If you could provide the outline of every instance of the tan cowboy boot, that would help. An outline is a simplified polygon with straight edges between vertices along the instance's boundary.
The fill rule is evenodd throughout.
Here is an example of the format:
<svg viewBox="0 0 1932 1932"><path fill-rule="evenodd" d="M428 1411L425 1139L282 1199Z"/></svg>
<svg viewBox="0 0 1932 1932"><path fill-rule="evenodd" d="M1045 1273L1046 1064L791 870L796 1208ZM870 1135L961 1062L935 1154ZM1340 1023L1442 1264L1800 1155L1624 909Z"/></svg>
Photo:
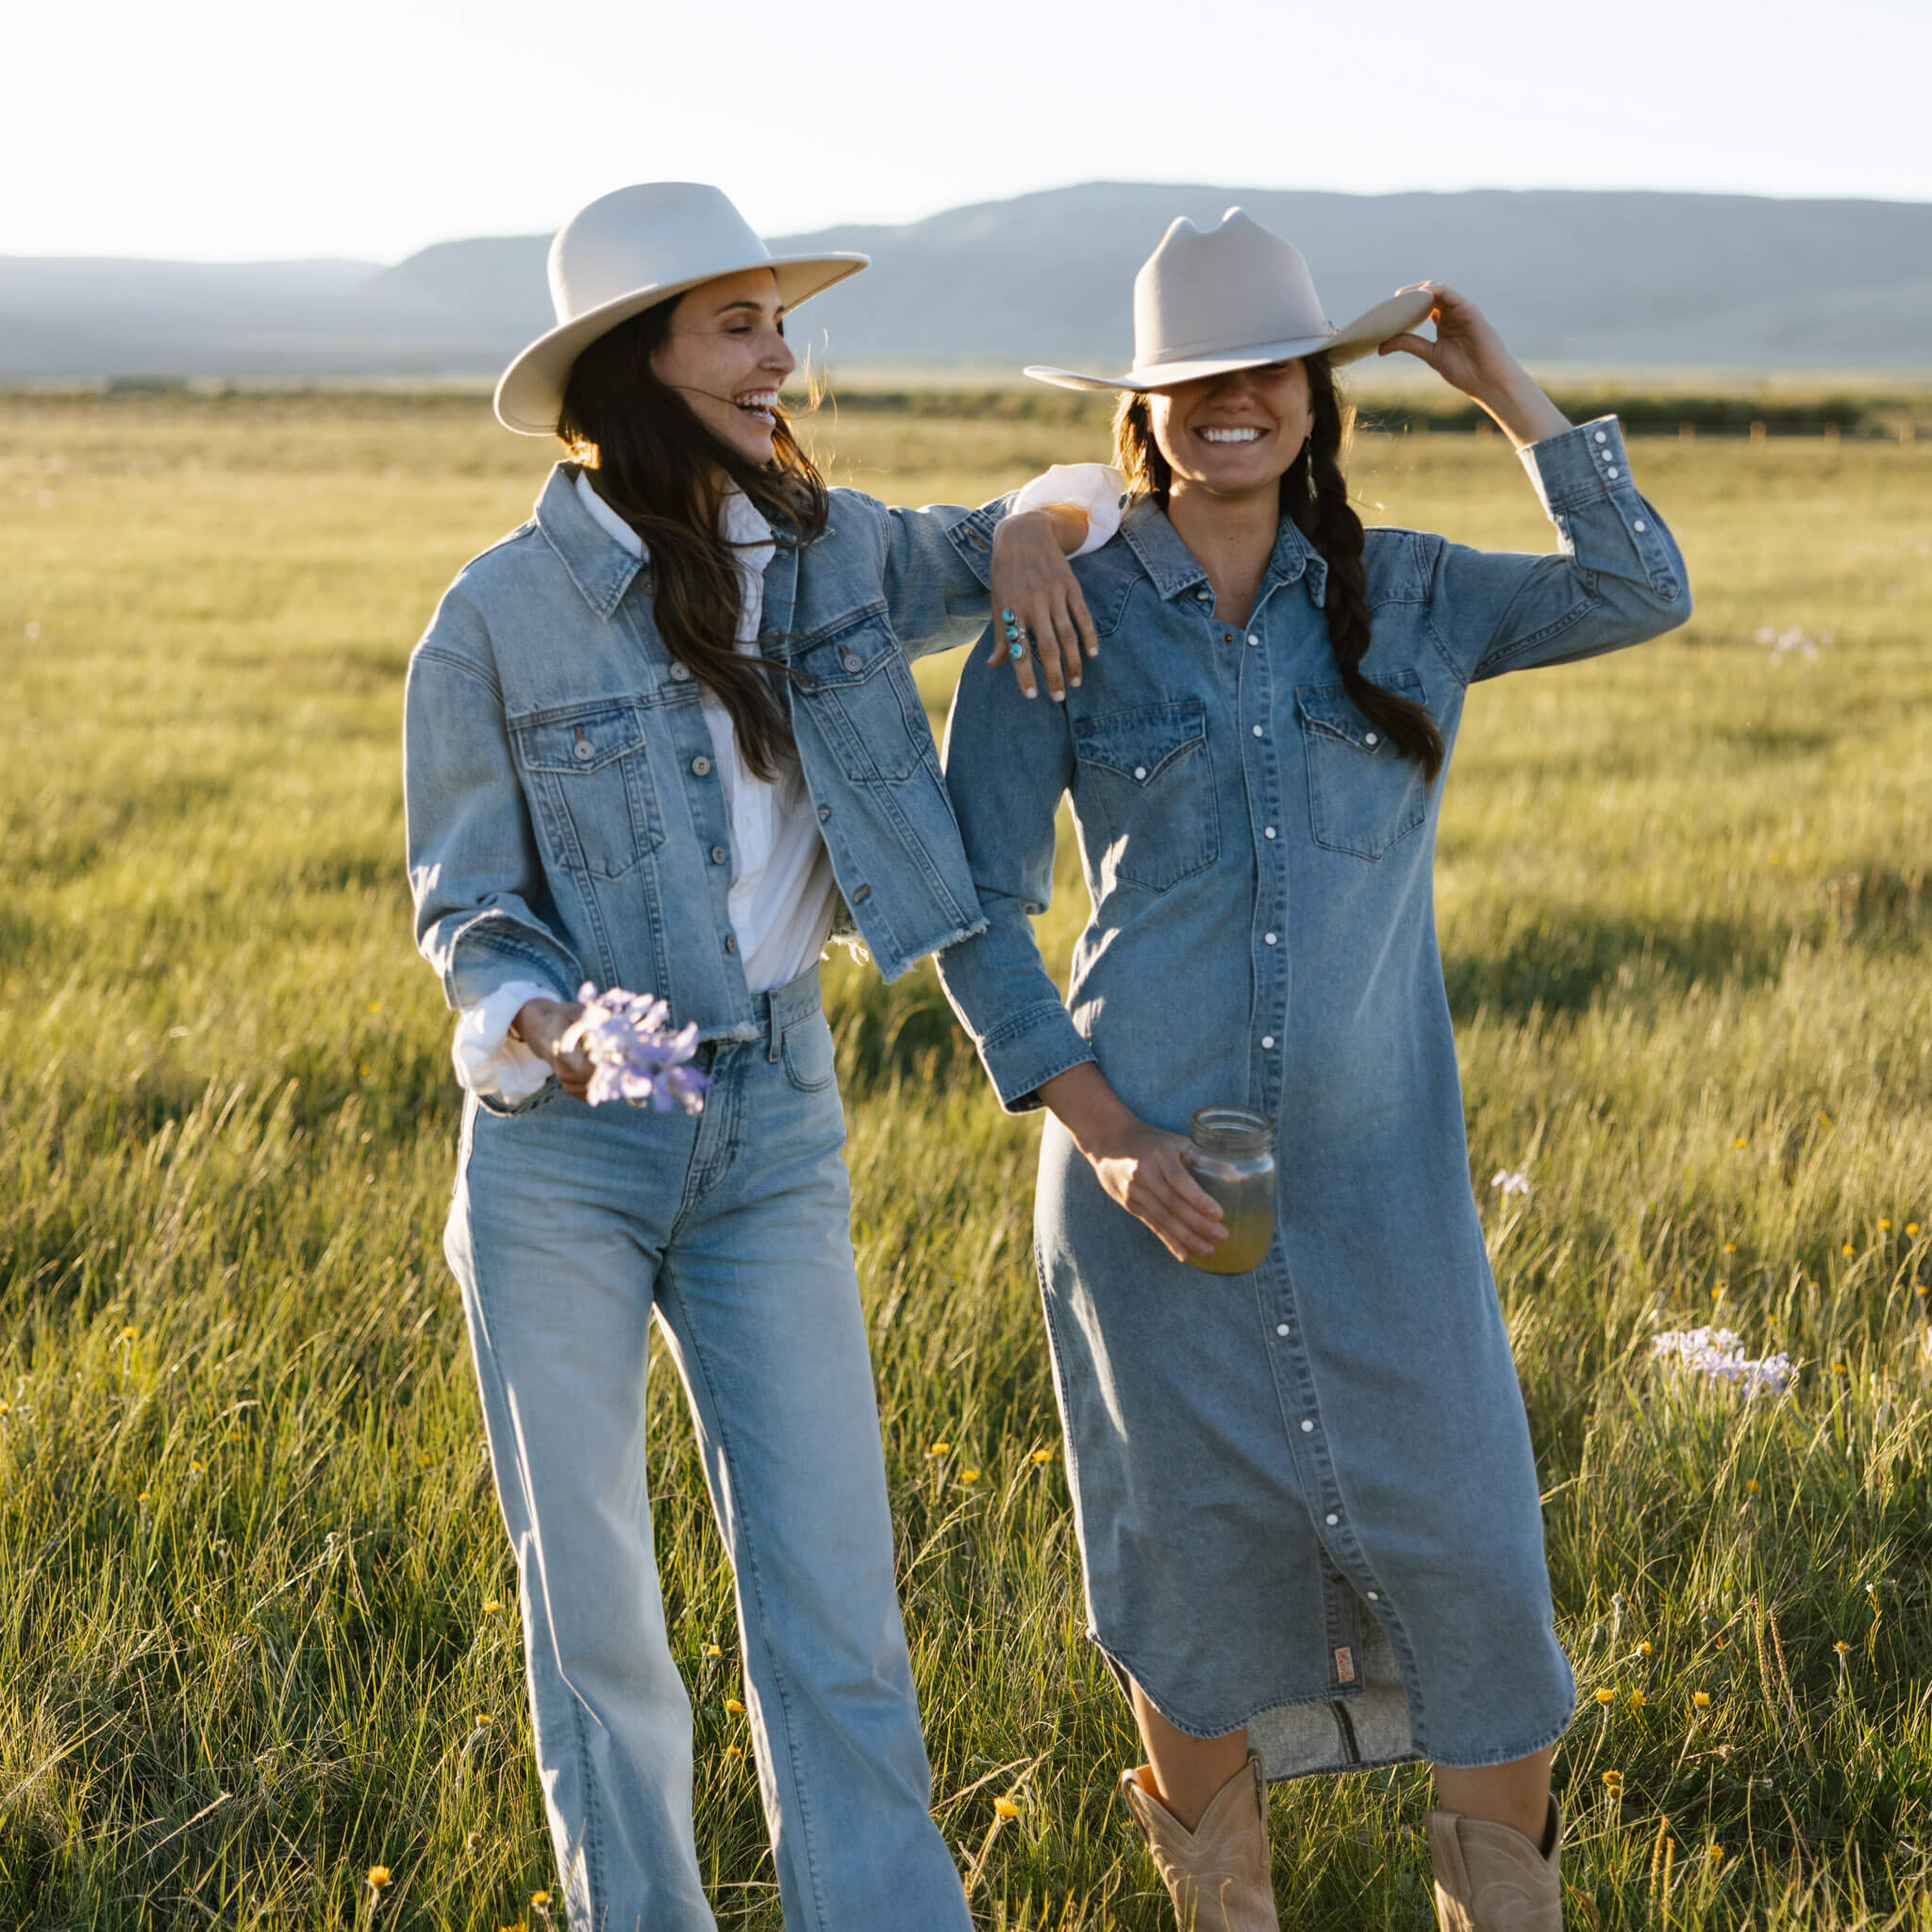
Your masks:
<svg viewBox="0 0 1932 1932"><path fill-rule="evenodd" d="M1280 1932L1272 1889L1266 1825L1266 1790L1260 1756L1250 1752L1247 1764L1219 1790L1191 1834L1141 1786L1137 1769L1123 1773L1122 1783L1127 1807L1147 1836L1154 1860L1174 1902L1179 1932Z"/></svg>
<svg viewBox="0 0 1932 1932"><path fill-rule="evenodd" d="M1440 1932L1559 1932L1563 1924L1558 1870L1561 1831L1561 1811L1551 1800L1543 1850L1511 1827L1442 1809L1431 1809L1425 1821L1434 1872L1436 1910Z"/></svg>

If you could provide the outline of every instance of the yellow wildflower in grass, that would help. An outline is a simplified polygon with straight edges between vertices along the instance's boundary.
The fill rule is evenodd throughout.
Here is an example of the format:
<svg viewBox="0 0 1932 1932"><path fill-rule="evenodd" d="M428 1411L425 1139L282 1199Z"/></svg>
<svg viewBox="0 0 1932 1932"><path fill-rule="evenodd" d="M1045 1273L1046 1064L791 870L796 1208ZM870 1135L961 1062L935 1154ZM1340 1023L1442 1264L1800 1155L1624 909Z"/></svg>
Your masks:
<svg viewBox="0 0 1932 1932"><path fill-rule="evenodd" d="M1857 1251L1852 1243L1843 1243L1840 1248L1841 1255L1846 1257L1855 1257Z"/></svg>
<svg viewBox="0 0 1932 1932"><path fill-rule="evenodd" d="M707 1641L701 1645L702 1654L706 1657L712 1658L721 1657L723 1654L721 1646L715 1642Z"/></svg>
<svg viewBox="0 0 1932 1932"><path fill-rule="evenodd" d="M974 1483L979 1479L981 1473L978 1468L963 1468L958 1472L959 1479L963 1482L969 1484Z"/></svg>
<svg viewBox="0 0 1932 1932"><path fill-rule="evenodd" d="M1010 1797L1002 1796L994 1800L994 1810L997 1818L1004 1821L1015 1820L1020 1816L1021 1808L1018 1803Z"/></svg>
<svg viewBox="0 0 1932 1932"><path fill-rule="evenodd" d="M1035 1465L1043 1465L1051 1462L1054 1458L1055 1452L1049 1448L1040 1448L1032 1452L1030 1459Z"/></svg>
<svg viewBox="0 0 1932 1932"><path fill-rule="evenodd" d="M1848 1654L1851 1647L1848 1642L1841 1639L1834 1642L1834 1652L1841 1657Z"/></svg>
<svg viewBox="0 0 1932 1932"><path fill-rule="evenodd" d="M136 1329L131 1326L122 1328L118 1339L122 1341L131 1341L136 1336Z"/></svg>
<svg viewBox="0 0 1932 1932"><path fill-rule="evenodd" d="M551 1902L551 1895L547 1890L540 1890L532 1894L530 1903L534 1907L546 1907Z"/></svg>
<svg viewBox="0 0 1932 1932"><path fill-rule="evenodd" d="M941 1439L934 1441L924 1453L929 1458L942 1457L950 1453L953 1445L947 1439Z"/></svg>
<svg viewBox="0 0 1932 1932"><path fill-rule="evenodd" d="M1723 1284L1712 1286L1710 1292L1710 1298L1715 1303L1722 1299L1724 1291Z"/></svg>
<svg viewBox="0 0 1932 1932"><path fill-rule="evenodd" d="M475 1720L475 1724L480 1726L490 1725L494 1720L490 1712L476 1712Z"/></svg>
<svg viewBox="0 0 1932 1932"><path fill-rule="evenodd" d="M485 1601L482 1607L484 1615L494 1615L500 1612L502 1606L498 1599L492 1598Z"/></svg>
<svg viewBox="0 0 1932 1932"><path fill-rule="evenodd" d="M1692 1692L1691 1703L1694 1707L1701 1709L1707 1708L1711 1702L1709 1694L1702 1690Z"/></svg>
<svg viewBox="0 0 1932 1932"><path fill-rule="evenodd" d="M1600 1706L1607 1706L1614 1701L1615 1694L1613 1690L1608 1688L1599 1688L1595 1693L1595 1699Z"/></svg>
<svg viewBox="0 0 1932 1932"><path fill-rule="evenodd" d="M366 1881L373 1890L378 1891L391 1884L391 1872L386 1865L377 1864L369 1868L366 1876Z"/></svg>
<svg viewBox="0 0 1932 1932"><path fill-rule="evenodd" d="M1737 1253L1737 1244L1734 1242L1725 1242L1723 1248L1723 1252L1728 1255Z"/></svg>
<svg viewBox="0 0 1932 1932"><path fill-rule="evenodd" d="M1757 1478L1747 1478L1745 1487L1748 1492L1755 1494L1760 1492L1760 1484Z"/></svg>
<svg viewBox="0 0 1932 1932"><path fill-rule="evenodd" d="M1744 1137L1736 1137L1732 1143L1734 1150L1742 1150L1748 1147L1748 1139Z"/></svg>
<svg viewBox="0 0 1932 1932"><path fill-rule="evenodd" d="M1638 1644L1638 1654L1645 1658L1653 1655L1653 1647L1650 1641L1644 1640Z"/></svg>
<svg viewBox="0 0 1932 1932"><path fill-rule="evenodd" d="M1603 1773L1602 1781L1609 1793L1615 1795L1620 1792L1624 1782L1624 1775L1620 1771L1612 1769Z"/></svg>
<svg viewBox="0 0 1932 1932"><path fill-rule="evenodd" d="M1634 1690L1630 1692L1628 1701L1632 1709L1643 1709L1647 1704L1647 1698L1644 1692L1641 1690Z"/></svg>
<svg viewBox="0 0 1932 1932"><path fill-rule="evenodd" d="M726 1712L735 1715L742 1715L745 1707L738 1698L727 1698L724 1702L724 1708Z"/></svg>
<svg viewBox="0 0 1932 1932"><path fill-rule="evenodd" d="M1889 1218L1880 1218L1878 1224L1880 1230L1884 1232L1890 1231L1892 1224Z"/></svg>
<svg viewBox="0 0 1932 1932"><path fill-rule="evenodd" d="M1920 1230L1919 1223L1911 1222L1907 1224L1905 1231L1907 1236L1917 1236Z"/></svg>
<svg viewBox="0 0 1932 1932"><path fill-rule="evenodd" d="M1709 1862L1713 1868L1721 1865L1724 1858L1725 1855L1722 1846L1713 1842L1708 1848L1707 1857Z"/></svg>

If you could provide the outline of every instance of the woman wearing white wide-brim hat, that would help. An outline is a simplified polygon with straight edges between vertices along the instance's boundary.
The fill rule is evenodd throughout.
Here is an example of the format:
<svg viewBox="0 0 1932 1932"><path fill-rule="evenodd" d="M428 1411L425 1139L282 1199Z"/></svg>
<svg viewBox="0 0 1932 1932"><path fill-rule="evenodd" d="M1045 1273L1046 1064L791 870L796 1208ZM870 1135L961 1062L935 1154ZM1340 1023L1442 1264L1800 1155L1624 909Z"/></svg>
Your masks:
<svg viewBox="0 0 1932 1932"><path fill-rule="evenodd" d="M1062 554L1103 531L1068 508L893 510L854 491L826 491L779 409L787 310L865 263L858 255L774 258L715 188L658 182L603 196L560 231L549 259L558 325L510 364L496 399L508 426L568 442L529 522L471 562L452 584L410 662L405 785L418 941L458 1013L455 1058L469 1097L445 1248L462 1291L500 1506L516 1554L537 1756L571 1924L580 1932L711 1932L693 1835L691 1712L679 1664L703 1672L714 1708L732 1680L698 1659L699 1629L666 1629L646 1480L645 1370L654 1314L686 1387L713 1506L736 1576L744 1733L755 1754L786 1925L795 1932L965 1932L961 1879L929 1815L930 1783L897 1601L880 1434L850 1241L842 1111L817 978L822 947L844 912L888 978L983 925L908 656L971 639L1000 606L1020 690L1038 690L1028 632L1055 694L1078 680L1088 617ZM697 1042L697 1070L657 1087L651 1108L586 1104L593 1070L572 1033L590 987L656 996Z"/></svg>
<svg viewBox="0 0 1932 1932"><path fill-rule="evenodd" d="M1474 1200L1430 894L1440 785L1472 681L1631 645L1682 622L1690 608L1682 557L1632 478L1614 419L1571 427L1466 297L1429 284L1334 328L1299 254L1235 210L1209 232L1177 221L1135 284L1136 364L1114 378L1035 369L1045 379L1121 391L1115 451L1131 501L1117 538L1076 565L1104 649L1065 709L1030 717L975 665L962 677L948 732L947 776L989 930L943 955L941 974L1008 1108L1046 1108L1034 1228L1094 1636L1127 1689L1148 1757L1123 1783L1188 1932L1274 1932L1263 1781L1423 1757L1434 1764L1439 1806L1427 1820L1441 1924L1450 1932L1551 1932L1560 1922L1551 1754L1574 1709L1573 1679L1555 1635L1534 1457ZM1333 364L1379 347L1418 355L1507 430L1559 534L1554 555L1484 554L1418 530L1363 529L1347 497ZM1063 1007L1042 967L1030 925L1052 888L1055 812L1069 792L1095 902ZM1187 1149L1195 1115L1247 1191L1225 1217Z"/></svg>

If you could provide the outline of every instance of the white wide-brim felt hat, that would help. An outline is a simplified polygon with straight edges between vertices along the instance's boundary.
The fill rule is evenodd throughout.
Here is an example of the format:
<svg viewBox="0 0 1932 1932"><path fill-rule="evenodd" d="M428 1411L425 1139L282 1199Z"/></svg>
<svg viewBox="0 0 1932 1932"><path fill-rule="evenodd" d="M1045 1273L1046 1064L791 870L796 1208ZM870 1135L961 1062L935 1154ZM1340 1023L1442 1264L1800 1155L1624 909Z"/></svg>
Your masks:
<svg viewBox="0 0 1932 1932"><path fill-rule="evenodd" d="M1327 319L1305 260L1296 249L1233 207L1215 228L1204 232L1186 217L1176 218L1135 278L1135 366L1119 377L1095 376L1047 365L1028 365L1025 375L1058 386L1086 390L1156 391L1321 352L1334 364L1357 359L1391 338L1418 326L1427 318L1436 298L1426 288L1410 291L1380 302L1340 329Z"/></svg>
<svg viewBox="0 0 1932 1932"><path fill-rule="evenodd" d="M495 391L494 412L503 425L525 435L555 435L572 364L590 343L631 317L710 280L754 269L773 270L781 301L788 309L870 264L867 254L850 252L774 257L724 192L713 186L684 182L653 182L618 189L581 208L556 235L548 254L548 279L558 325L524 349L506 369Z"/></svg>

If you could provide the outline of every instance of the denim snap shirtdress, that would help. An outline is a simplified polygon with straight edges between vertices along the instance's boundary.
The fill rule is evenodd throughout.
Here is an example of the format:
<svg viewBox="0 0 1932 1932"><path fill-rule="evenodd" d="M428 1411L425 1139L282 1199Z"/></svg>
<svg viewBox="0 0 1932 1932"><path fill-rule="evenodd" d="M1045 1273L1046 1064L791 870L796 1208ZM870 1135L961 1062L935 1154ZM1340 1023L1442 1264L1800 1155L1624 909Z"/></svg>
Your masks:
<svg viewBox="0 0 1932 1932"><path fill-rule="evenodd" d="M1185 1268L1108 1195L1058 1122L1045 1124L1036 1202L1037 1256L1086 1574L1091 1636L1183 1732L1214 1736L1246 1725L1272 1778L1424 1757L1459 1767L1510 1761L1553 1742L1574 1712L1574 1681L1555 1637L1532 1447L1472 1188L1454 1041L1434 928L1431 874L1441 789L1377 736L1341 686L1322 608L1326 566L1286 519L1247 624L1219 618L1205 574L1157 504L1140 502L1111 543L1075 565L1102 646L1064 706L1024 700L1004 670L975 660L964 674L948 729L946 777L989 929L941 956L943 982L1008 1108L1032 1108L1041 1082L1091 1059L1136 1114L1178 1132L1206 1103L1244 1103L1276 1121L1276 1235L1260 1268L1228 1278ZM1485 554L1416 530L1371 529L1365 549L1373 627L1366 675L1427 705L1452 747L1471 681L1628 646L1682 623L1690 607L1681 555L1637 490L1614 418L1547 438L1523 454L1560 540L1555 555ZM1028 921L1050 898L1058 802L1070 791L1091 906L1063 1005L1044 971Z"/></svg>

